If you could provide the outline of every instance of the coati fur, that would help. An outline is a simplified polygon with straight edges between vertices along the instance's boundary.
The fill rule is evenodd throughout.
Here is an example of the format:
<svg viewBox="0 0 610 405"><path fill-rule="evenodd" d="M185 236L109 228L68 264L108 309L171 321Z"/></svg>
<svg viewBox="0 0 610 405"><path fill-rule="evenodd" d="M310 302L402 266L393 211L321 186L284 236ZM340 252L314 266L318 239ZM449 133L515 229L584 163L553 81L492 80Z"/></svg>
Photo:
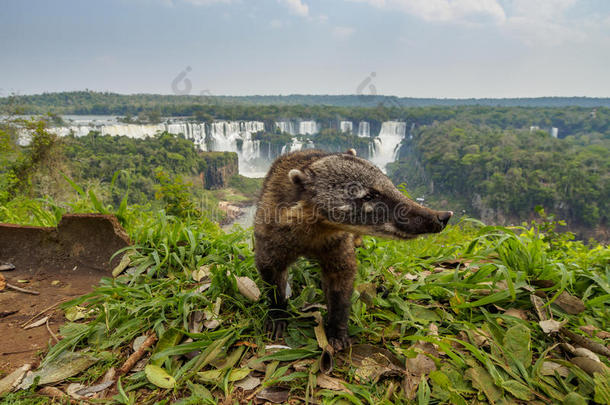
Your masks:
<svg viewBox="0 0 610 405"><path fill-rule="evenodd" d="M264 281L274 287L270 294L270 308L267 326L275 338L281 337L286 327L285 318L288 266L301 256L317 260L321 267L322 284L327 306L326 332L329 343L336 351L350 346L347 330L351 298L357 266L354 242L364 234L397 239L409 239L424 233L440 232L452 216L451 211L437 211L421 206L404 196L381 170L367 160L357 157L353 148L345 153L328 153L317 150L299 151L283 155L275 160L265 178L255 217L254 231L255 241L254 245L256 266Z"/></svg>

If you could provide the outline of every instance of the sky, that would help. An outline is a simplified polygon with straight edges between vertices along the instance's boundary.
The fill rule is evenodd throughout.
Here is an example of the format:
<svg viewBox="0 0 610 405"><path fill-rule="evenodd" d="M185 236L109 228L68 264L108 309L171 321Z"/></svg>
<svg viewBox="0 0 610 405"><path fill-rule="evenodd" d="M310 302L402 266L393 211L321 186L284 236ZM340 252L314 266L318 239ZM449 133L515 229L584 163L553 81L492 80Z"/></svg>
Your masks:
<svg viewBox="0 0 610 405"><path fill-rule="evenodd" d="M237 95L318 94L379 94L406 97L452 98L570 96L610 97L610 1L606 0L54 0L0 0L0 96L89 89L122 93Z"/></svg>

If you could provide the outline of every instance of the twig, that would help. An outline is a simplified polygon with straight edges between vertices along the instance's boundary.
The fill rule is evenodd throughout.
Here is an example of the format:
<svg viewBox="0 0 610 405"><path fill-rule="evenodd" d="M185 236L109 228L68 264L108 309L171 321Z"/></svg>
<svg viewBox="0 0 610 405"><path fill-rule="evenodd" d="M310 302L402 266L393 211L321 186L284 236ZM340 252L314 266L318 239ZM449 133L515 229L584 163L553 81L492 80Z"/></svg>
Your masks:
<svg viewBox="0 0 610 405"><path fill-rule="evenodd" d="M54 334L49 325L49 319L51 318L47 318L46 323L46 327L48 331L51 335L53 339L54 339L57 344L59 341L58 337Z"/></svg>
<svg viewBox="0 0 610 405"><path fill-rule="evenodd" d="M26 325L32 321L45 313L51 309L55 308L57 306L62 303L66 301L65 299L60 301L59 301L52 305L44 309L32 317L27 321L21 325L22 327Z"/></svg>
<svg viewBox="0 0 610 405"><path fill-rule="evenodd" d="M118 376L123 375L130 371L135 365L143 356L148 348L154 344L157 340L157 335L153 332L142 344L138 350L131 354L125 362L118 371L117 374Z"/></svg>
<svg viewBox="0 0 610 405"><path fill-rule="evenodd" d="M10 288L17 291L29 294L35 295L39 295L40 293L36 291L26 289L18 287L14 285L7 283L6 282L6 287Z"/></svg>

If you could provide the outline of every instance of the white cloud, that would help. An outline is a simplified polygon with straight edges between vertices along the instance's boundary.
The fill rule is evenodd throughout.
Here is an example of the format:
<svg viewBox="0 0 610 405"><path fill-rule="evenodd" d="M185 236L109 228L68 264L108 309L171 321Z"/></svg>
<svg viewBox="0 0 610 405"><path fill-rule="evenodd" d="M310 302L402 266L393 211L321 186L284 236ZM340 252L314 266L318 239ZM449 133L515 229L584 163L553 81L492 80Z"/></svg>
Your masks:
<svg viewBox="0 0 610 405"><path fill-rule="evenodd" d="M505 20L506 16L503 8L497 0L352 0L350 1L364 2L380 8L385 8L399 10L418 18L428 21L449 22L468 22L480 19L489 19L500 22Z"/></svg>
<svg viewBox="0 0 610 405"><path fill-rule="evenodd" d="M309 9L308 5L304 3L300 0L278 0L279 3L283 4L288 7L291 12L292 13L299 16L306 17L309 15Z"/></svg>
<svg viewBox="0 0 610 405"><path fill-rule="evenodd" d="M345 40L352 36L354 34L355 30L354 28L345 26L337 26L333 28L332 33L333 38L337 39L338 40Z"/></svg>
<svg viewBox="0 0 610 405"><path fill-rule="evenodd" d="M569 42L581 42L587 39L587 28L588 22L575 19L569 19L568 13L578 0L511 0L506 7L508 18L500 29L529 45L543 45L554 46Z"/></svg>

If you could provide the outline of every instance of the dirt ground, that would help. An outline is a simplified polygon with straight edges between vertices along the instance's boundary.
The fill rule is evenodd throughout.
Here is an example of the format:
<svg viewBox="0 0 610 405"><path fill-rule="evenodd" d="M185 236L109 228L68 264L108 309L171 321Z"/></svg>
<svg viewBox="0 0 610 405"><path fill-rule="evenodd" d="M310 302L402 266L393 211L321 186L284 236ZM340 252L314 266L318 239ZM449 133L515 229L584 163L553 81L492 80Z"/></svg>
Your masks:
<svg viewBox="0 0 610 405"><path fill-rule="evenodd" d="M41 293L37 295L32 295L7 289L0 293L0 374L7 373L27 363L38 363L39 355L47 350L50 344L54 343L52 336L45 325L25 330L22 326L38 313L56 304L70 300L91 291L93 286L98 283L99 278L109 275L95 270L79 269L48 273L48 269L40 268L33 272L21 270L6 271L2 273L8 283ZM59 327L66 321L62 310L56 307L37 317L36 320L49 315L49 328L59 337ZM21 283L22 280L27 280L27 283Z"/></svg>
<svg viewBox="0 0 610 405"><path fill-rule="evenodd" d="M119 262L120 256L110 262L111 257L117 250L129 245L129 239L114 217L94 214L65 215L56 229L0 224L0 263L10 263L16 266L14 270L0 271L0 275L11 285L38 292L38 295L32 295L5 287L0 293L0 377L27 363L38 364L41 355L55 342L49 329L60 339L59 328L66 321L63 310L59 308L60 304L90 292L103 276L111 276L111 269ZM22 326L36 316L35 321L49 315L48 328L46 324L26 330Z"/></svg>

